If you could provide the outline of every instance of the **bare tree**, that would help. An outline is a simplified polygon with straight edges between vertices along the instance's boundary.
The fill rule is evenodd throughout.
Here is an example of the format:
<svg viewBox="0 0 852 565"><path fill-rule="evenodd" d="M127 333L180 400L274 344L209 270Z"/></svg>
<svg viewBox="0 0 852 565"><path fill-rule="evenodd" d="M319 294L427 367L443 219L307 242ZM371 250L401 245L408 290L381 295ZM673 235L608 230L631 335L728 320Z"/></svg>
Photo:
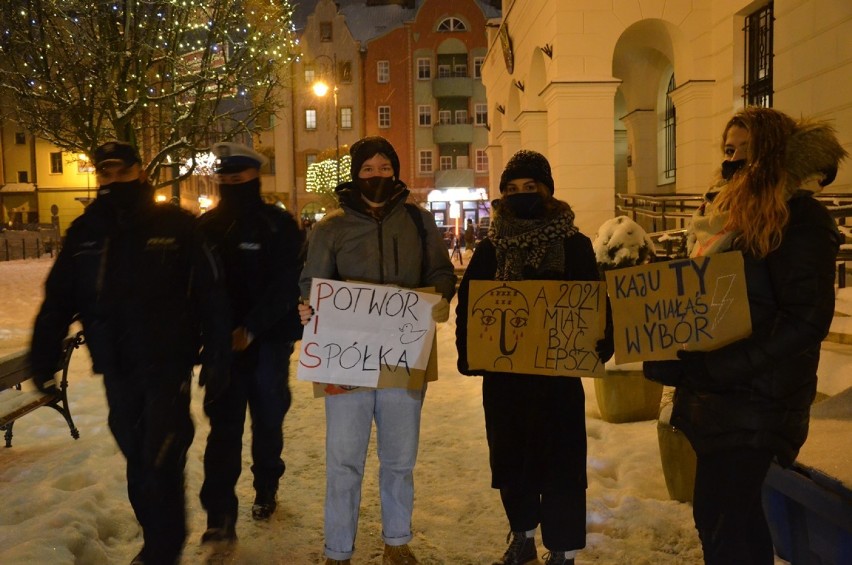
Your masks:
<svg viewBox="0 0 852 565"><path fill-rule="evenodd" d="M111 139L131 141L138 145L156 183L161 167L169 162L185 162L217 140L248 140L252 132L268 126L278 105L278 89L287 80L282 74L295 54L289 0L1 0L0 5L0 98L5 116L66 151L91 155L99 144Z"/></svg>

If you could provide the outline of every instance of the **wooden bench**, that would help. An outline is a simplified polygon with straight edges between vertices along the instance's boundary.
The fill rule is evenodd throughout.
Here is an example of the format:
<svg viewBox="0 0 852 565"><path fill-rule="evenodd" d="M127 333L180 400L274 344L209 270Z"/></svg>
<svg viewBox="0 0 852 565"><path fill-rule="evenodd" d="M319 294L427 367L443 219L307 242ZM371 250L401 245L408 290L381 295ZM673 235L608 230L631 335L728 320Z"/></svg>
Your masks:
<svg viewBox="0 0 852 565"><path fill-rule="evenodd" d="M79 439L79 432L72 420L67 397L67 375L72 354L85 340L82 331L66 338L63 343L63 355L56 372L61 372L60 381L52 392L44 393L37 390L22 390L22 383L33 379L28 357L29 351L25 350L0 358L0 429L5 431L5 447L10 447L13 433L13 426L16 420L42 406L49 406L63 415L70 429L71 436L75 439Z"/></svg>

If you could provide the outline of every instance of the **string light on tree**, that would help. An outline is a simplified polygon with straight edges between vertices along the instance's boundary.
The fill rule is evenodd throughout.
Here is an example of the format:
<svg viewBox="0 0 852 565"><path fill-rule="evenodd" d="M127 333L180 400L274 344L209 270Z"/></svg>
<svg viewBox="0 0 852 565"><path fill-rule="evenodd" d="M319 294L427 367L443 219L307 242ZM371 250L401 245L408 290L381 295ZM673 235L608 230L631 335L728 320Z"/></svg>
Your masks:
<svg viewBox="0 0 852 565"><path fill-rule="evenodd" d="M332 194L338 183L338 169L340 172L340 182L347 182L351 180L350 169L351 163L351 159L349 155L344 155L340 160L339 167L336 159L332 158L317 162L310 165L307 170L306 177L306 191L320 194Z"/></svg>
<svg viewBox="0 0 852 565"><path fill-rule="evenodd" d="M277 95L286 65L298 55L289 0L129 0L105 3L101 0L4 0L0 19L0 95L14 110L14 119L27 130L69 152L91 154L96 146L109 139L124 139L138 144L154 178L160 165L170 160L185 162L187 158L207 149L210 139L248 139L261 125L257 118L275 113L281 97Z"/></svg>

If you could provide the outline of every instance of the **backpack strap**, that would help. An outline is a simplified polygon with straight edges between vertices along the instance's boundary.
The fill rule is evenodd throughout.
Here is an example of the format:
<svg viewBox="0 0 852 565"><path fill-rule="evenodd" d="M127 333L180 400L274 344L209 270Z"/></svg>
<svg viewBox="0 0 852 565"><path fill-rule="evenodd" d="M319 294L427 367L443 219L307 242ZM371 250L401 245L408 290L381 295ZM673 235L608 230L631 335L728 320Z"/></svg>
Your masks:
<svg viewBox="0 0 852 565"><path fill-rule="evenodd" d="M422 277L426 271L427 263L427 234L422 216L419 207L413 203L405 202L404 207L410 216L416 227L421 240L422 256L420 279L422 283Z"/></svg>

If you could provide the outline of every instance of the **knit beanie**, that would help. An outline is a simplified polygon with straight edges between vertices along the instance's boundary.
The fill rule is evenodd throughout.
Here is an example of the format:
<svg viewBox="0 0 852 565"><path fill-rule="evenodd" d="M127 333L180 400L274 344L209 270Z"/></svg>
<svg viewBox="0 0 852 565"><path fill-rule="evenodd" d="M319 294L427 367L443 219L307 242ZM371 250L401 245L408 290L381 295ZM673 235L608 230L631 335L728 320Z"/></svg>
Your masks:
<svg viewBox="0 0 852 565"><path fill-rule="evenodd" d="M513 155L508 162L501 176L499 189L502 194L505 190L506 186L510 181L522 178L530 178L545 185L549 188L551 196L554 194L554 183L549 163L543 155L537 152L529 150L520 150Z"/></svg>
<svg viewBox="0 0 852 565"><path fill-rule="evenodd" d="M394 180L400 180L400 163L398 155L391 144L385 138L378 136L372 136L360 139L350 147L351 164L350 171L353 180L357 179L361 168L364 162L381 153L389 159L394 172Z"/></svg>

